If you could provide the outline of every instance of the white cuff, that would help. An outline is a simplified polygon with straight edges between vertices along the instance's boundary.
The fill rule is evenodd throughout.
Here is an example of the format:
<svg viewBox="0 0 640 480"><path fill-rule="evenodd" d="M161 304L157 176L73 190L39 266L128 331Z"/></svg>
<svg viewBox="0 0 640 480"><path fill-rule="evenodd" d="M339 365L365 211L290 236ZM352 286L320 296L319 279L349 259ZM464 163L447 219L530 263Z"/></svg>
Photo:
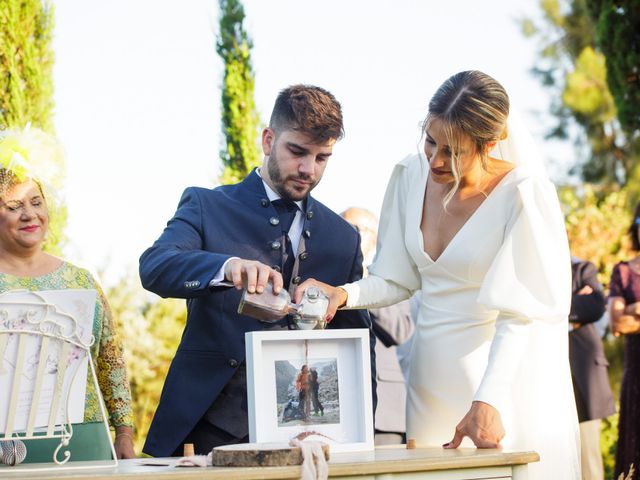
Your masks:
<svg viewBox="0 0 640 480"><path fill-rule="evenodd" d="M340 309L349 309L354 308L354 306L358 305L358 301L360 294L360 286L356 283L351 283L342 285L338 287L344 289L347 293L347 299L345 305Z"/></svg>
<svg viewBox="0 0 640 480"><path fill-rule="evenodd" d="M225 274L224 274L226 266L228 262L234 259L238 259L240 257L231 257L226 260L222 266L216 273L209 283L209 287L226 286L233 286L233 283L225 280Z"/></svg>

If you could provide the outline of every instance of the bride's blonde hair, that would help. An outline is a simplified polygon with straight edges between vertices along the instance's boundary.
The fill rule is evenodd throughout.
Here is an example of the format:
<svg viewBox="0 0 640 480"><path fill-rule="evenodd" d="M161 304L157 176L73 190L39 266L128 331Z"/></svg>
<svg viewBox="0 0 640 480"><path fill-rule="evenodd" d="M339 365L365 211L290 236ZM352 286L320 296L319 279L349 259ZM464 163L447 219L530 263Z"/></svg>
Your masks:
<svg viewBox="0 0 640 480"><path fill-rule="evenodd" d="M483 72L472 70L457 73L444 82L435 93L429 103L429 111L424 123L425 131L432 119L436 118L442 122L444 133L451 151L451 168L455 183L445 197L444 202L445 208L459 187L462 175L459 158L460 145L463 138L469 138L474 143L475 154L479 156L483 168L488 171L488 146L492 143L507 138L506 124L509 113L509 99L505 90L499 82Z"/></svg>

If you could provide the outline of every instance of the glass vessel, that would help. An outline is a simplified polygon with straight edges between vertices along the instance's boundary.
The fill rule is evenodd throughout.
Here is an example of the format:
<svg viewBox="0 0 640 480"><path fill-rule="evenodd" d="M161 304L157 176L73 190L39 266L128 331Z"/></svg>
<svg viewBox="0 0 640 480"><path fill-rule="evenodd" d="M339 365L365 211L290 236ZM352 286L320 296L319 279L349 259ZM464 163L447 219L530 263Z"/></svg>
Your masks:
<svg viewBox="0 0 640 480"><path fill-rule="evenodd" d="M310 287L305 290L300 304L292 303L288 291L283 288L276 296L273 292L271 284L267 284L262 293L250 293L244 289L238 308L238 313L252 317L264 322L273 323L290 314L294 324L300 329L323 329L326 325L325 317L329 301L328 297L317 287Z"/></svg>

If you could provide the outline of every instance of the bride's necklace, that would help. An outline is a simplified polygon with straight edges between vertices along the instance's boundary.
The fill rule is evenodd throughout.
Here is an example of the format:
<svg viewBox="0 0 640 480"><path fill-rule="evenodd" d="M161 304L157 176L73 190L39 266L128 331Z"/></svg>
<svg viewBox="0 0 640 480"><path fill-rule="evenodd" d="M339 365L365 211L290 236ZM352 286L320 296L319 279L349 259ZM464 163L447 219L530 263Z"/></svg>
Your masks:
<svg viewBox="0 0 640 480"><path fill-rule="evenodd" d="M494 178L490 176L488 179L486 174L483 170L480 174L480 178L475 182L474 182L473 186L469 185L471 193L470 195L465 195L466 198L471 198L475 196L480 195L486 199L489 195L486 190L491 190L491 188Z"/></svg>
<svg viewBox="0 0 640 480"><path fill-rule="evenodd" d="M477 186L472 187L474 188L470 188L462 195L465 199L469 199L477 196L481 196L485 198L484 199L488 198L489 194L485 191L490 184L490 182L488 182L483 187Z"/></svg>

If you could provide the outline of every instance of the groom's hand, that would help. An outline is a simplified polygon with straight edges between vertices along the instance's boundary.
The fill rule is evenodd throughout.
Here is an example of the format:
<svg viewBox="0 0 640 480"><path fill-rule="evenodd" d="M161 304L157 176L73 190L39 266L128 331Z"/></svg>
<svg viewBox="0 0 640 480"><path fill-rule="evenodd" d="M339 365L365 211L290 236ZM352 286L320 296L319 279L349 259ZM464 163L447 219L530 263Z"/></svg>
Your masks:
<svg viewBox="0 0 640 480"><path fill-rule="evenodd" d="M458 448L464 437L469 437L477 448L498 448L501 441L505 434L501 419L500 413L492 406L486 403L478 401L474 401L469 411L456 427L453 439L449 443L442 445L446 449L453 449Z"/></svg>
<svg viewBox="0 0 640 480"><path fill-rule="evenodd" d="M249 293L262 293L267 283L271 282L273 287L273 293L278 294L283 285L283 280L281 274L270 267L258 261L236 258L232 258L225 266L224 272L225 280L232 282L237 289L242 289L245 285Z"/></svg>

